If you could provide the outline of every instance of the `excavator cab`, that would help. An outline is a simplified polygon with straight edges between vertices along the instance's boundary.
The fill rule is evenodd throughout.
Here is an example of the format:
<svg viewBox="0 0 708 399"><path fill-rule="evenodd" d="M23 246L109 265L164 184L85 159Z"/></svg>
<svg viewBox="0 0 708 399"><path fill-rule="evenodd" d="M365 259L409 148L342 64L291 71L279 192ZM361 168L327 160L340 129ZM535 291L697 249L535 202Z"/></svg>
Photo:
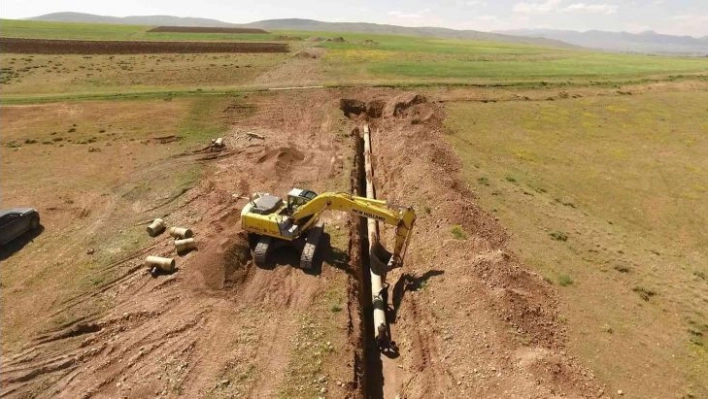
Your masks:
<svg viewBox="0 0 708 399"><path fill-rule="evenodd" d="M287 203L287 207L291 214L299 208L318 196L314 191L294 188L288 193Z"/></svg>

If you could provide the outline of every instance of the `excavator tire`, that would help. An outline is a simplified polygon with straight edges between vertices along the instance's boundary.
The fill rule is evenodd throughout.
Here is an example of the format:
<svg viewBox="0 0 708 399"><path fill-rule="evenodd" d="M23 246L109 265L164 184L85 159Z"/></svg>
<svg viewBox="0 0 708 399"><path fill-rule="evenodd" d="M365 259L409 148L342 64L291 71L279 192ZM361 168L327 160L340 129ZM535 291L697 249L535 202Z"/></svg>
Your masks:
<svg viewBox="0 0 708 399"><path fill-rule="evenodd" d="M300 264L301 269L306 270L312 269L314 260L319 242L321 238L324 229L324 225L319 222L316 226L312 227L308 233L306 244L304 246L301 257Z"/></svg>
<svg viewBox="0 0 708 399"><path fill-rule="evenodd" d="M272 238L267 236L261 236L255 248L254 253L254 258L256 265L262 266L266 265L267 257L269 248Z"/></svg>

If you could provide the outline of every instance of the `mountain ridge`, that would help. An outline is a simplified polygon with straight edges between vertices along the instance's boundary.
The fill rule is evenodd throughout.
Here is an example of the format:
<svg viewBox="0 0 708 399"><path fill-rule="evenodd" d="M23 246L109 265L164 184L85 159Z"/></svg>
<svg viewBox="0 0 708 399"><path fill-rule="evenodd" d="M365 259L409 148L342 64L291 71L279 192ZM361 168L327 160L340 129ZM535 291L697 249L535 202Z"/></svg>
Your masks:
<svg viewBox="0 0 708 399"><path fill-rule="evenodd" d="M573 47L565 43L542 38L526 37L517 37L508 35L468 30L456 30L447 28L429 27L410 27L360 22L327 22L308 19L293 18L283 19L272 19L240 24L235 24L212 19L183 17L161 16L141 16L115 17L73 12L61 12L32 17L27 20L55 22L100 23L159 26L163 25L174 26L237 27L259 28L269 30L283 30L324 31L350 33L387 34L445 38L483 40L557 47Z"/></svg>
<svg viewBox="0 0 708 399"><path fill-rule="evenodd" d="M164 15L136 16L119 17L73 12L57 12L29 18L27 20L51 22L93 23L119 24L130 25L161 25L194 27L198 26L209 27L235 27L239 25L212 19L205 18L179 17Z"/></svg>
<svg viewBox="0 0 708 399"><path fill-rule="evenodd" d="M580 31L551 29L520 29L489 32L470 30L460 30L438 27L408 27L393 25L362 22L329 22L298 18L271 19L239 24L231 23L213 19L159 15L116 17L72 12L60 12L33 17L27 19L39 21L97 23L160 26L244 27L271 30L286 30L405 35L438 38L478 40L560 47L580 47L607 51L636 53L708 56L708 37L681 36L661 34L650 30L639 33L619 32L612 32L597 30Z"/></svg>
<svg viewBox="0 0 708 399"><path fill-rule="evenodd" d="M578 46L609 51L668 54L708 55L708 36L700 37L661 34L650 30L638 33L622 32L612 32L597 30L590 30L581 32L570 30L542 29L518 29L512 30L497 31L497 33L532 37L540 37L555 40L560 40Z"/></svg>

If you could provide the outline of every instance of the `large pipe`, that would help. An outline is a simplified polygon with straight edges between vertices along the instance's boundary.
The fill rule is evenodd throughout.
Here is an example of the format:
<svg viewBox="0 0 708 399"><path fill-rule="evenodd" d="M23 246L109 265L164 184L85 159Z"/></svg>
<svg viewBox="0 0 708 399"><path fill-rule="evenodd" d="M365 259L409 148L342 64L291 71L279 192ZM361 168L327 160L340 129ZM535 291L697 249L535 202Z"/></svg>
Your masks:
<svg viewBox="0 0 708 399"><path fill-rule="evenodd" d="M165 272L172 272L175 268L176 261L172 258L167 258L155 256L148 256L145 260L146 266L150 267L153 274L157 269L161 270Z"/></svg>
<svg viewBox="0 0 708 399"><path fill-rule="evenodd" d="M385 314L386 304L384 293L385 265L387 264L387 260L380 259L381 254L386 252L380 247L379 238L378 222L374 219L368 218L367 223L369 250L371 285L373 312L374 328L374 335L379 347L383 349L389 346L390 339ZM364 153L366 180L366 194L367 198L372 199L376 198L373 180L374 175L371 149L370 130L368 124L365 124L363 129L364 133Z"/></svg>
<svg viewBox="0 0 708 399"><path fill-rule="evenodd" d="M154 237L162 233L165 229L165 225L163 220L159 218L157 218L147 227L147 231L151 237Z"/></svg>
<svg viewBox="0 0 708 399"><path fill-rule="evenodd" d="M169 230L169 234L174 238L178 239L185 238L192 238L193 236L193 232L192 230L188 228L176 227L171 227Z"/></svg>
<svg viewBox="0 0 708 399"><path fill-rule="evenodd" d="M184 239L179 239L174 241L175 247L178 254L183 254L188 252L194 249L196 249L196 244L194 238L186 238Z"/></svg>

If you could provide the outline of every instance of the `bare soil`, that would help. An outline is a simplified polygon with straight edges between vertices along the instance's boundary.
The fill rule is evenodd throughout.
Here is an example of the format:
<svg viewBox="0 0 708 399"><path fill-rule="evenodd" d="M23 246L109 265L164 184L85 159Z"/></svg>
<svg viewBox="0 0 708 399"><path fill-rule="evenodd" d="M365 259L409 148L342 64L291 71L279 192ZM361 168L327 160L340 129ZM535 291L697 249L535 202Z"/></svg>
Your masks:
<svg viewBox="0 0 708 399"><path fill-rule="evenodd" d="M29 331L24 348L2 353L2 397L279 397L380 397L391 398L466 397L505 398L604 397L602 385L566 351L565 331L558 321L558 300L551 286L525 266L507 249L508 235L490 214L481 209L459 174L461 163L443 139L442 106L421 95L388 91L356 90L281 93L252 96L255 115L237 121L226 136L225 151L200 150L181 153L144 168L133 179L155 178L163 170L173 170L197 163L209 165L197 184L182 194L183 201L166 215L168 223L193 228L200 249L177 259L177 272L152 278L141 263L145 255L175 256L172 242L165 234L93 273L106 280L84 293L54 304L53 314L72 316L39 333ZM356 259L356 235L347 235L354 226L346 215L327 215L326 230L333 249L322 252L322 266L308 274L296 268L297 260L282 252L271 267L254 267L245 234L239 228L240 201L233 197L263 190L283 196L292 186L304 186L319 191L344 189L355 165L352 133L365 121L371 122L378 198L415 206L419 216L404 268L388 274L391 329L400 350L398 358L382 357L378 369L364 363L366 298L362 298L361 259ZM133 195L135 219L149 220L156 215L154 206L165 199L145 197L138 191ZM4 267L23 268L12 256ZM263 136L263 140L247 135L251 131Z"/></svg>
<svg viewBox="0 0 708 399"><path fill-rule="evenodd" d="M283 53L288 52L288 45L283 43L251 42L159 42L137 41L90 41L8 38L4 37L0 39L0 52L5 53L34 54L141 54L174 53Z"/></svg>
<svg viewBox="0 0 708 399"><path fill-rule="evenodd" d="M272 88L287 87L301 87L322 84L322 66L319 60L324 53L323 49L306 48L295 53L290 59L286 60L279 65L264 72L256 77L252 83L255 86L260 86Z"/></svg>

